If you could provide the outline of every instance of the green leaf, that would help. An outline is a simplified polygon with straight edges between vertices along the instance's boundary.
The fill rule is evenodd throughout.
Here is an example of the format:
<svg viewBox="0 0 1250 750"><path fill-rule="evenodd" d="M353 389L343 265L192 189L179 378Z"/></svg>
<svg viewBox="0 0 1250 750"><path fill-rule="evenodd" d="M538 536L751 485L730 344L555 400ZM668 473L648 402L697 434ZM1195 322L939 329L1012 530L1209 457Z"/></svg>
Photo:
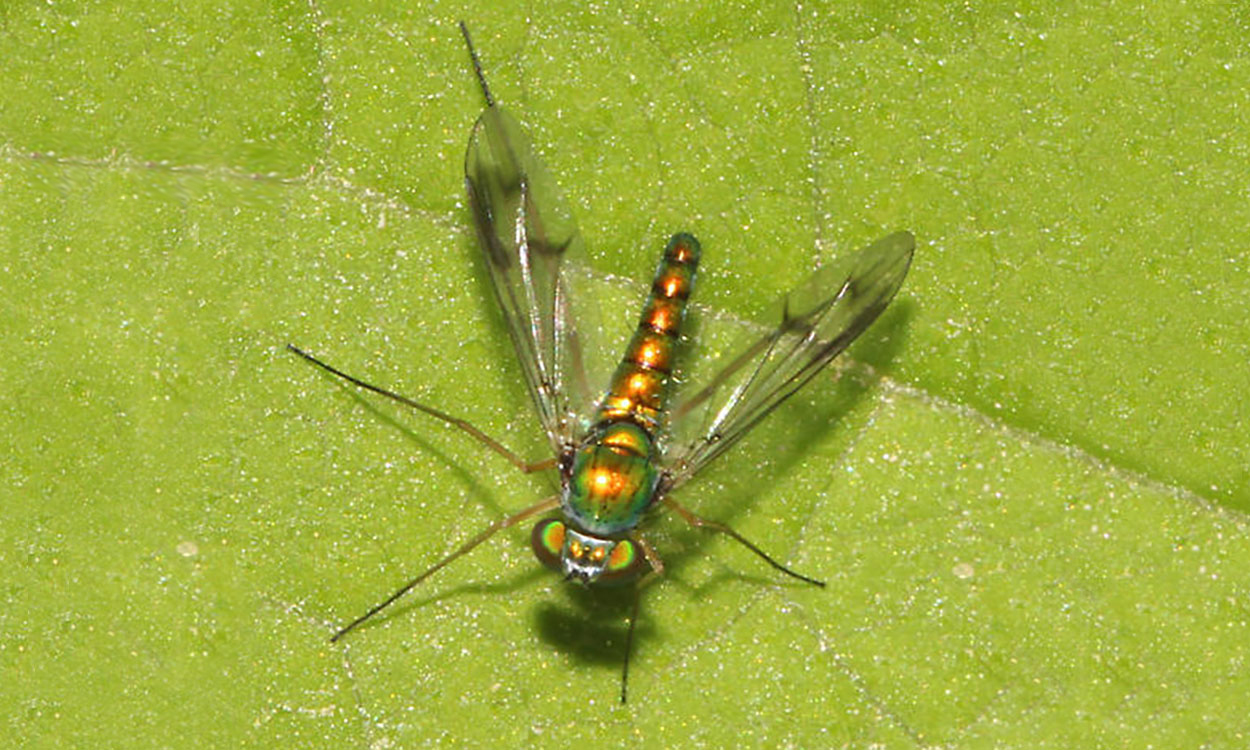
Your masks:
<svg viewBox="0 0 1250 750"><path fill-rule="evenodd" d="M0 17L0 383L0 561L6 572L0 628L4 737L10 745L132 747L485 745L1123 747L1241 744L1250 710L1246 677L1250 387L1250 259L1243 247L1248 208L1246 16L1233 6L923 5L724 9L698 4L612 11L573 3L528 12L215 2L144 5L9 4ZM706 250L697 297L715 328L754 317L814 265L898 228L918 235L917 261L897 303L854 349L840 379L822 377L681 496L696 511L725 521L786 563L829 582L823 591L782 580L742 547L660 518L647 530L669 574L646 592L632 660L629 705L616 703L629 592L583 593L535 563L520 528L454 564L375 622L331 646L329 635L491 521L552 492L552 477L527 477L446 427L344 388L283 350L292 341L354 374L468 419L524 455L540 459L544 445L486 283L462 201L462 151L481 103L454 20L466 15L497 98L528 127L577 212L604 289L606 335L625 336L667 235L692 230Z"/></svg>

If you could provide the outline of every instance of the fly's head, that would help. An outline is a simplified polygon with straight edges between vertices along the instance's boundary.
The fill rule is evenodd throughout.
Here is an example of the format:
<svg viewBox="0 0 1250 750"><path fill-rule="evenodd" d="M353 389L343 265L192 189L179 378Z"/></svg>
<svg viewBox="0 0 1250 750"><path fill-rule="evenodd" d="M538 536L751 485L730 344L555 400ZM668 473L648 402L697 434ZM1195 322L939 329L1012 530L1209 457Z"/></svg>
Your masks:
<svg viewBox="0 0 1250 750"><path fill-rule="evenodd" d="M569 526L562 519L545 519L534 525L531 541L535 554L544 565L564 575L565 579L584 584L614 585L632 582L645 573L649 565L638 543L628 538L610 539L583 533Z"/></svg>

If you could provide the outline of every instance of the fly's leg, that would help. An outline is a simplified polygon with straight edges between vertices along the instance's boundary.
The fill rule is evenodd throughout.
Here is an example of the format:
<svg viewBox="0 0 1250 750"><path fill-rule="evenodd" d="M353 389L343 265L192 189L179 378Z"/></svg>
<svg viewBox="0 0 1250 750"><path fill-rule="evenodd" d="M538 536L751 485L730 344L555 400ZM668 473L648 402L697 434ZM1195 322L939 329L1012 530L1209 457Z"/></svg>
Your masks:
<svg viewBox="0 0 1250 750"><path fill-rule="evenodd" d="M803 575L783 566L737 532L725 524L700 517L670 498L666 497L662 501L675 511L689 524L694 527L707 529L726 534L746 547L779 571L804 582L823 587L827 584L823 582Z"/></svg>
<svg viewBox="0 0 1250 750"><path fill-rule="evenodd" d="M630 657L635 629L639 613L641 597L643 589L662 575L664 571L664 565L661 559L652 547L643 538L634 536L632 539L642 550L645 558L652 568L638 583L635 588L635 594L628 626L622 674L621 691L621 703L625 704L627 700L627 682Z"/></svg>
<svg viewBox="0 0 1250 750"><path fill-rule="evenodd" d="M439 410L393 392L366 382L347 374L289 343L286 348L322 369L358 387L378 394L433 417L461 430L509 461L521 471L527 473L553 468L557 465L556 459L552 458L536 462L527 462L495 440L465 420L447 414Z"/></svg>
<svg viewBox="0 0 1250 750"><path fill-rule="evenodd" d="M494 521L481 532L437 563L407 583L382 602L338 631L329 640L335 642L403 596L423 581L456 559L483 543L499 531L512 526L533 516L556 508L559 504L559 497L553 496L542 501L511 516Z"/></svg>

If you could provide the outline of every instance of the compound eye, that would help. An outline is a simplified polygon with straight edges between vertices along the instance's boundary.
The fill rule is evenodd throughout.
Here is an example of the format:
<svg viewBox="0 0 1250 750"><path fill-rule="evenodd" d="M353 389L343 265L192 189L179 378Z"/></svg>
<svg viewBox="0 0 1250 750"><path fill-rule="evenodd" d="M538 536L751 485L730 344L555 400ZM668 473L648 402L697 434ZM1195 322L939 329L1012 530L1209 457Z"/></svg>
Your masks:
<svg viewBox="0 0 1250 750"><path fill-rule="evenodd" d="M545 566L557 571L562 571L561 556L565 540L566 528L563 522L558 519L544 519L536 523L531 534L531 545L536 556Z"/></svg>
<svg viewBox="0 0 1250 750"><path fill-rule="evenodd" d="M642 576L650 568L649 564L637 543L629 539L621 539L613 548L609 555L598 581L605 584L622 584L631 582Z"/></svg>

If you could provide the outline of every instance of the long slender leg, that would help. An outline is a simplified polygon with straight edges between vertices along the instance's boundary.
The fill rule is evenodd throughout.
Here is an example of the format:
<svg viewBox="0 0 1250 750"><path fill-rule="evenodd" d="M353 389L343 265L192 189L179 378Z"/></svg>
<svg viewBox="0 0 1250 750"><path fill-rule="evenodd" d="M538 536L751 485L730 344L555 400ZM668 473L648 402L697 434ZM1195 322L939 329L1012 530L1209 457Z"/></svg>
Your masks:
<svg viewBox="0 0 1250 750"><path fill-rule="evenodd" d="M501 530L512 526L535 515L543 513L559 506L559 496L553 496L508 517L494 521L478 534L434 565L407 583L382 602L341 629L331 637L330 641L335 642L403 596L420 583L459 557L470 551Z"/></svg>
<svg viewBox="0 0 1250 750"><path fill-rule="evenodd" d="M622 674L621 691L621 703L625 704L627 700L627 684L630 656L632 652L632 644L640 607L641 595L644 588L664 573L664 566L662 560L650 545L640 537L632 537L634 541L640 546L646 559L653 569L639 581L635 588L635 594L628 626Z"/></svg>
<svg viewBox="0 0 1250 750"><path fill-rule="evenodd" d="M808 583L822 587L826 586L824 582L800 574L780 564L755 545L725 524L700 517L670 498L664 497L663 502L678 513L688 523L692 526L711 530L726 534L749 549L776 569L788 575Z"/></svg>
<svg viewBox="0 0 1250 750"><path fill-rule="evenodd" d="M527 473L553 468L557 465L556 458L552 458L533 463L527 462L495 440L465 420L449 415L439 410L388 390L368 383L345 373L293 345L288 343L287 349L326 371L361 388L378 394L440 420L463 431L512 463L522 472Z"/></svg>

